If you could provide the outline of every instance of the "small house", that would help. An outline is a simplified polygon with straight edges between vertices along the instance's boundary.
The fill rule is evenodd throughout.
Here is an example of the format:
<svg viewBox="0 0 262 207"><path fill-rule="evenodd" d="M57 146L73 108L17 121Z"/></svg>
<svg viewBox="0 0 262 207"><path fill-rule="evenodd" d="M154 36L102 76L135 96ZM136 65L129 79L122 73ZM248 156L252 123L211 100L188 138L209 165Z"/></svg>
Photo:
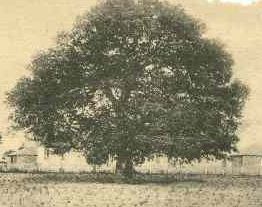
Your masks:
<svg viewBox="0 0 262 207"><path fill-rule="evenodd" d="M0 171L6 171L7 169L7 165L6 161L2 159L1 161L0 159Z"/></svg>
<svg viewBox="0 0 262 207"><path fill-rule="evenodd" d="M10 150L4 153L3 156L3 160L5 161L6 169L9 170L14 170L29 171L33 171L38 169L37 160L37 155L38 157L37 150L34 146L29 146L24 144L21 147L16 150Z"/></svg>
<svg viewBox="0 0 262 207"><path fill-rule="evenodd" d="M262 155L252 154L236 154L238 155L233 155L231 156L232 168L232 174L235 175L262 175Z"/></svg>

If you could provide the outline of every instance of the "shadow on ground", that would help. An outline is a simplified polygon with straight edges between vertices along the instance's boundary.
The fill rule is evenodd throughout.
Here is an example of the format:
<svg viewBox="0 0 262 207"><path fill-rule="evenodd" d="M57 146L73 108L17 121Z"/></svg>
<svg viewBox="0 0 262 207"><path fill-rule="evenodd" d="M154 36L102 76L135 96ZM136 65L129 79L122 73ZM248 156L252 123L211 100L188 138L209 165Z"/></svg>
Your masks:
<svg viewBox="0 0 262 207"><path fill-rule="evenodd" d="M48 183L52 182L59 183L78 183L82 182L87 183L112 183L125 184L123 183L130 184L168 184L178 182L193 182L200 183L205 182L200 176L194 175L184 175L178 174L174 175L154 174L136 174L131 178L127 178L123 176L110 173L38 173L26 178L22 181L28 182L39 183Z"/></svg>

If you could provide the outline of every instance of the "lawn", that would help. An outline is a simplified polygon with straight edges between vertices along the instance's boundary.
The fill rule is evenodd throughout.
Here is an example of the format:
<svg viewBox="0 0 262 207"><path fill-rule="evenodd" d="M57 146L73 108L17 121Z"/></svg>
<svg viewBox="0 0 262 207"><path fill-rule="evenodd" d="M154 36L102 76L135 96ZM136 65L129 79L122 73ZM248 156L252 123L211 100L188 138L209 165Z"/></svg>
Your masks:
<svg viewBox="0 0 262 207"><path fill-rule="evenodd" d="M229 177L215 176L187 178L184 180L177 180L177 178L156 176L141 176L132 180L124 180L113 175L101 174L102 175L84 174L42 174L2 173L0 176L0 207L36 207L40 206L53 207L80 207L97 206L102 207L113 206L124 207L133 206L164 207L168 206L173 207L249 207L255 206L262 207L262 177Z"/></svg>

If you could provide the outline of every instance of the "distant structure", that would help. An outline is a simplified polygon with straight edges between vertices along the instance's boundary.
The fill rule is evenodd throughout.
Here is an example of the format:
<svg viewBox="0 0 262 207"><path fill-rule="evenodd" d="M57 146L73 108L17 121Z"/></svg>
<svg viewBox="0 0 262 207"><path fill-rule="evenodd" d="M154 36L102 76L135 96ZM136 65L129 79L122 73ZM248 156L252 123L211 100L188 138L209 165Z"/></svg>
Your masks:
<svg viewBox="0 0 262 207"><path fill-rule="evenodd" d="M235 175L262 175L262 155L252 154L239 154L237 155L233 155L231 156L232 170L232 174Z"/></svg>
<svg viewBox="0 0 262 207"><path fill-rule="evenodd" d="M2 159L0 159L0 171L12 171L16 170L29 172L36 171L59 172L63 171L70 172L90 172L96 170L97 172L101 171L106 172L115 172L115 161L113 160L101 166L97 166L89 165L82 154L74 151L67 153L62 157L53 153L52 151L43 147L35 142L27 141L22 146L15 150L9 150L4 153ZM231 159L210 161L204 159L201 163L196 162L191 164L175 165L170 164L167 157L156 157L152 160L148 160L143 164L135 167L137 171L147 173L173 173L210 174L233 175L262 175L262 155L250 154L237 154L229 156Z"/></svg>
<svg viewBox="0 0 262 207"><path fill-rule="evenodd" d="M94 166L88 165L84 157L80 154L76 152L70 152L63 156L60 156L53 153L52 150L46 149L44 147L33 141L26 141L22 146L15 150L9 150L5 152L0 160L0 171L24 171L29 172L36 171L59 172L63 171L74 172L81 172L92 171L94 168ZM115 165L110 164L102 166L97 167L98 170L103 171L113 171Z"/></svg>
<svg viewBox="0 0 262 207"><path fill-rule="evenodd" d="M25 144L16 150L10 150L4 153L2 158L3 162L5 165L6 170L14 170L29 171L33 171L38 169L37 162L37 156L38 156L36 148L33 146L28 145Z"/></svg>
<svg viewBox="0 0 262 207"><path fill-rule="evenodd" d="M7 169L7 162L3 159L1 159L0 162L0 171L6 171Z"/></svg>

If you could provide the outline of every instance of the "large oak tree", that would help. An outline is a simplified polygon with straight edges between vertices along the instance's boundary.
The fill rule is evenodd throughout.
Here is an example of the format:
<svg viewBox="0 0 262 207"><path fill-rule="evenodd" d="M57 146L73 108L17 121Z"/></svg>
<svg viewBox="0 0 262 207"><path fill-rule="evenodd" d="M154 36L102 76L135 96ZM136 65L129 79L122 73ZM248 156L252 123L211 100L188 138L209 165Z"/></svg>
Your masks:
<svg viewBox="0 0 262 207"><path fill-rule="evenodd" d="M30 65L31 76L22 78L8 95L8 102L13 109L12 118L18 127L25 129L46 147L52 147L62 153L71 149L77 149L83 152L89 163L102 164L108 161L110 157L117 159L118 169L122 168L125 173L132 173L133 165L142 163L156 155L164 155L174 162L178 159L188 162L210 156L220 158L235 150L238 139L236 132L240 123L241 113L247 94L247 87L238 81L232 80L232 70L233 60L220 43L203 36L205 26L197 20L186 14L181 7L171 5L154 0L108 0L99 4L89 12L78 19L71 31L59 34L56 46L35 56Z"/></svg>

